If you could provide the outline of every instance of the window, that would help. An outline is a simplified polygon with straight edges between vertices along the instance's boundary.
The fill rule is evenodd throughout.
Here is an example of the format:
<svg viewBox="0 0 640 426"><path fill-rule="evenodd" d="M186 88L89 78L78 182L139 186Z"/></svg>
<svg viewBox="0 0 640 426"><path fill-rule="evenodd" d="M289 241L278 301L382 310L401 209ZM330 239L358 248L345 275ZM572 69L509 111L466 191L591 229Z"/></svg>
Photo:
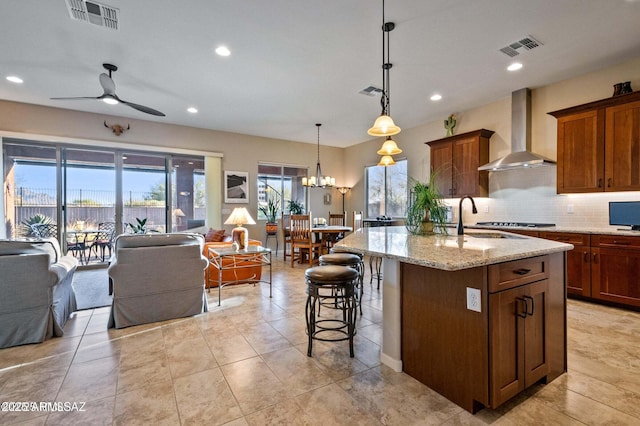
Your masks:
<svg viewBox="0 0 640 426"><path fill-rule="evenodd" d="M366 217L373 218L381 216L386 216L394 218L399 218L405 216L407 202L407 160L398 160L394 166L370 166L365 168L366 190L367 209L366 213Z"/></svg>
<svg viewBox="0 0 640 426"><path fill-rule="evenodd" d="M304 208L306 197L306 189L301 183L301 178L307 175L307 168L302 168L287 166L263 164L258 164L258 171L257 193L258 199L258 220L266 220L266 217L259 207L266 207L269 200L279 200L278 218L282 216L282 212L288 213L289 209L289 201L292 200L299 202Z"/></svg>

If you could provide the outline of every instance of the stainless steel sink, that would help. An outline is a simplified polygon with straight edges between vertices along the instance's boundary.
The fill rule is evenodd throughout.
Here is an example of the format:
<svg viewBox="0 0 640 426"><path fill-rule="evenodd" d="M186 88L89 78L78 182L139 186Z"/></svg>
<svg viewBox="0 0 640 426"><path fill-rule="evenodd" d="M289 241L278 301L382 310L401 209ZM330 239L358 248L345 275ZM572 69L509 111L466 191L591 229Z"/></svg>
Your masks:
<svg viewBox="0 0 640 426"><path fill-rule="evenodd" d="M511 234L502 233L482 232L465 232L465 235L475 238L481 238L504 239L525 239L525 237L515 235Z"/></svg>

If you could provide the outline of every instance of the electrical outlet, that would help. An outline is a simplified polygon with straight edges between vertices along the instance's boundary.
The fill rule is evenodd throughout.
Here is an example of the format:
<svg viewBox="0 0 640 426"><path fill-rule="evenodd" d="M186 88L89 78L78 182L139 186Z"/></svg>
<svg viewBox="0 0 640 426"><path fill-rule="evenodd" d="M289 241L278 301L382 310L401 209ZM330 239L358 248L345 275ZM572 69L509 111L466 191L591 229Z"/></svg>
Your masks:
<svg viewBox="0 0 640 426"><path fill-rule="evenodd" d="M567 213L569 214L573 214L574 212L574 205L572 204L568 204L567 207Z"/></svg>
<svg viewBox="0 0 640 426"><path fill-rule="evenodd" d="M489 213L489 205L484 205L483 210L484 213Z"/></svg>
<svg viewBox="0 0 640 426"><path fill-rule="evenodd" d="M467 297L467 309L472 311L481 312L481 293L480 289L471 288L467 287L466 289Z"/></svg>

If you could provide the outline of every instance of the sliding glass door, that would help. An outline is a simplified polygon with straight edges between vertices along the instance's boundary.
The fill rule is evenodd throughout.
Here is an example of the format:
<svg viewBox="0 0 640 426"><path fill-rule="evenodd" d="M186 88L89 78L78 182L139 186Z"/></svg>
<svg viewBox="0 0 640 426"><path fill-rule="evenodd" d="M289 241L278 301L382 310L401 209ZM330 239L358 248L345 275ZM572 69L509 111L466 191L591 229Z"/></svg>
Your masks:
<svg viewBox="0 0 640 426"><path fill-rule="evenodd" d="M27 144L21 144L3 143L4 193L4 197L6 236L12 239L28 237L35 237L36 232L45 230L45 226L37 225L53 225L46 227L57 237L58 207L57 151L55 147L46 147Z"/></svg>
<svg viewBox="0 0 640 426"><path fill-rule="evenodd" d="M103 249L110 248L108 236L112 237L123 232L137 232L142 221L146 232L176 232L203 225L206 212L204 181L204 157L160 153L147 153L124 150L57 145L3 138L4 210L6 236L13 239L31 237L55 236L60 241L62 249L78 257L82 264L101 263L107 261Z"/></svg>
<svg viewBox="0 0 640 426"><path fill-rule="evenodd" d="M123 220L125 232L130 232L134 230L144 222L146 231L165 232L167 228L167 157L163 155L154 155L125 152L122 156L122 180Z"/></svg>

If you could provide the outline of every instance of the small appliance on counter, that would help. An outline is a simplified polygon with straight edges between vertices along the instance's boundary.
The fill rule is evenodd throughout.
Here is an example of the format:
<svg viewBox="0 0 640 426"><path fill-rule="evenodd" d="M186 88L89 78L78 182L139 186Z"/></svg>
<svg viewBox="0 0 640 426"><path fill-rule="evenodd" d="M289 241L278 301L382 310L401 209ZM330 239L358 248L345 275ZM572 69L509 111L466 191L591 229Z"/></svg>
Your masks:
<svg viewBox="0 0 640 426"><path fill-rule="evenodd" d="M554 227L557 225L550 223L541 223L519 222L508 222L510 221L501 222L495 221L497 222L479 222L475 224L479 226L504 227L518 227L535 228L550 227Z"/></svg>
<svg viewBox="0 0 640 426"><path fill-rule="evenodd" d="M609 202L609 225L630 226L632 231L640 231L640 201L631 201L627 202ZM620 229L624 231L629 229Z"/></svg>

